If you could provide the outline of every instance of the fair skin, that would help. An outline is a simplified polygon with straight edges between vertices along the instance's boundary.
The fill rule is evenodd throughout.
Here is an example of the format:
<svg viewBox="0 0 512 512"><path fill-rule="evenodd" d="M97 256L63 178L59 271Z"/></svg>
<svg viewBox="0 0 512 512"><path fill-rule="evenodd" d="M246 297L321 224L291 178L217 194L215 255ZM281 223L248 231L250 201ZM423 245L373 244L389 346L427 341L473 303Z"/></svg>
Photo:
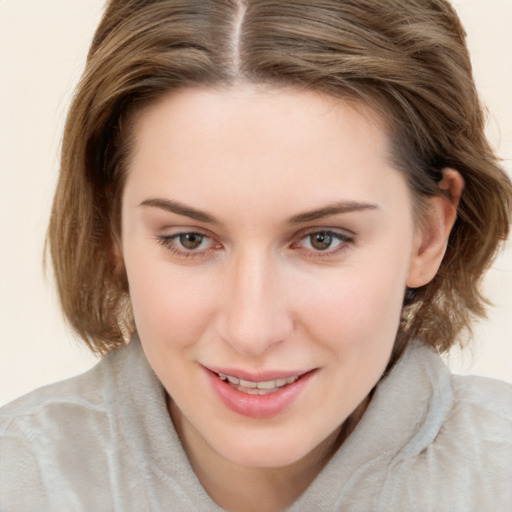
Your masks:
<svg viewBox="0 0 512 512"><path fill-rule="evenodd" d="M123 195L121 253L127 273L137 330L149 362L169 394L169 411L193 468L208 494L225 509L263 512L282 509L304 491L325 464L342 423L362 404L386 368L398 328L405 288L421 286L432 280L442 259L463 183L457 172L446 170L442 184L446 197L431 199L430 212L421 229L413 219L411 197L404 175L393 169L388 157L388 139L382 122L373 111L309 91L239 86L234 90L186 89L170 94L138 115L133 126L135 141ZM247 392L258 385L273 389L260 396ZM221 372L250 382L229 384Z"/></svg>

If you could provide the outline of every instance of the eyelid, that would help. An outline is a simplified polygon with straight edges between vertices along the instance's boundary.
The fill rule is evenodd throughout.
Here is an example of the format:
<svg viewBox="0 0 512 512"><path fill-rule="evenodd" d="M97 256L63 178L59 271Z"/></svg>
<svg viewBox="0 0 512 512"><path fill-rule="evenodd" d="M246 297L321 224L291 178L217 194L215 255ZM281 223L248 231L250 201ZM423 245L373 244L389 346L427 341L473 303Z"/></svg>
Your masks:
<svg viewBox="0 0 512 512"><path fill-rule="evenodd" d="M355 242L355 234L349 230L337 228L315 227L311 228L308 228L298 233L290 245L291 248L303 251L312 257L328 258L339 254L350 248ZM330 235L337 239L340 243L331 249L327 249L324 251L306 248L304 247L298 247L303 240L312 235L321 233L325 233Z"/></svg>
<svg viewBox="0 0 512 512"><path fill-rule="evenodd" d="M171 232L165 232L165 229L155 237L158 244L159 244L171 253L178 257L186 259L187 258L203 257L207 255L212 251L219 249L221 244L215 240L215 238L205 230L200 228L184 227L172 228ZM207 239L210 241L209 247L195 250L179 246L179 242L175 242L181 235L194 234Z"/></svg>
<svg viewBox="0 0 512 512"><path fill-rule="evenodd" d="M326 258L334 256L349 249L355 242L355 234L350 230L342 228L322 227L316 226L303 229L294 235L288 246L290 248L294 250L299 250L311 257L322 257ZM155 238L160 245L179 258L188 259L186 258L207 257L213 251L217 251L223 248L222 243L209 231L201 228L191 227L168 227L163 229L161 233L157 234ZM318 250L301 246L302 241L312 235L321 233L328 234L339 242L332 248L328 248L324 250ZM179 242L175 242L179 237L188 234L195 234L210 240L209 246L205 248L195 249L188 249L179 246Z"/></svg>
<svg viewBox="0 0 512 512"><path fill-rule="evenodd" d="M301 230L293 236L293 240L302 239L313 234L320 233L329 233L333 235L338 238L348 239L353 240L356 236L355 232L345 228L333 227L317 226L309 227Z"/></svg>
<svg viewBox="0 0 512 512"><path fill-rule="evenodd" d="M305 227L299 231L306 234L310 233L323 232L331 232L340 234L352 237L352 236L356 236L356 231L352 230L347 227L339 225L337 226L332 224L322 225L315 224Z"/></svg>
<svg viewBox="0 0 512 512"><path fill-rule="evenodd" d="M204 237L209 238L213 240L217 238L210 230L200 227L195 226L179 225L169 225L165 226L158 230L158 237L170 238L182 235L189 234L197 234Z"/></svg>

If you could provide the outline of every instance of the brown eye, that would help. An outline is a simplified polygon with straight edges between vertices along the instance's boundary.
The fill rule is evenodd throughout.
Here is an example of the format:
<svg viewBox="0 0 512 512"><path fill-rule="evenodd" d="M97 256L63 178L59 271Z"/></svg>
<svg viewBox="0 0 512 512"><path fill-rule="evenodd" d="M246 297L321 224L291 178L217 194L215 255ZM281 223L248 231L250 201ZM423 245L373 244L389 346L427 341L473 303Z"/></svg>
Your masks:
<svg viewBox="0 0 512 512"><path fill-rule="evenodd" d="M314 233L309 235L309 240L312 247L316 250L320 251L324 251L330 248L334 241L334 237L328 232L320 232Z"/></svg>
<svg viewBox="0 0 512 512"><path fill-rule="evenodd" d="M182 247L188 250L194 250L200 247L205 237L197 233L184 233L179 235L179 242Z"/></svg>

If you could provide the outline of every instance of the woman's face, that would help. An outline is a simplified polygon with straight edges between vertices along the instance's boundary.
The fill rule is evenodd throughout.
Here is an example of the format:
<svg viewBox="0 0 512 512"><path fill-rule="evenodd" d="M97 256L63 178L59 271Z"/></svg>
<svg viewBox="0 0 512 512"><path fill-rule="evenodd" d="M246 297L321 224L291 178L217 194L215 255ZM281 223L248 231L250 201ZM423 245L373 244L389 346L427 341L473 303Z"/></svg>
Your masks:
<svg viewBox="0 0 512 512"><path fill-rule="evenodd" d="M378 117L371 110L315 93L290 89L258 89L247 86L229 90L187 89L171 94L139 115L134 123L135 145L129 166L122 210L122 249L136 324L147 359L172 398L170 409L187 451L246 466L277 467L301 460L331 436L371 391L386 367L398 328L404 291L417 267L414 263L420 242L412 217L411 200L405 178L390 163L387 137Z"/></svg>

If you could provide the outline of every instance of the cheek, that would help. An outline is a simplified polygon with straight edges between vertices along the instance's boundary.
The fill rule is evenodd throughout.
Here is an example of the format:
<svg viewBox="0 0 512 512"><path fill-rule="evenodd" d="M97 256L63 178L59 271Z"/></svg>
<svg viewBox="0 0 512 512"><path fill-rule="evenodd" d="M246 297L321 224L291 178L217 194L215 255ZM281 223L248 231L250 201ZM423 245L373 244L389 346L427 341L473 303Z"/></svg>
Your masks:
<svg viewBox="0 0 512 512"><path fill-rule="evenodd" d="M303 294L304 300L301 308L305 325L320 338L327 341L334 340L340 348L349 348L356 344L370 344L384 340L394 341L399 323L405 288L407 264L384 265L368 264L361 261L361 264L346 268L330 278L327 282L311 284L307 294Z"/></svg>
<svg viewBox="0 0 512 512"><path fill-rule="evenodd" d="M212 286L206 286L204 280L197 276L191 279L187 272L181 272L172 271L173 267L166 262L144 261L140 259L127 262L127 270L131 301L138 333L144 343L167 344L172 340L173 345L185 346L196 341L208 320L208 310L211 303Z"/></svg>

